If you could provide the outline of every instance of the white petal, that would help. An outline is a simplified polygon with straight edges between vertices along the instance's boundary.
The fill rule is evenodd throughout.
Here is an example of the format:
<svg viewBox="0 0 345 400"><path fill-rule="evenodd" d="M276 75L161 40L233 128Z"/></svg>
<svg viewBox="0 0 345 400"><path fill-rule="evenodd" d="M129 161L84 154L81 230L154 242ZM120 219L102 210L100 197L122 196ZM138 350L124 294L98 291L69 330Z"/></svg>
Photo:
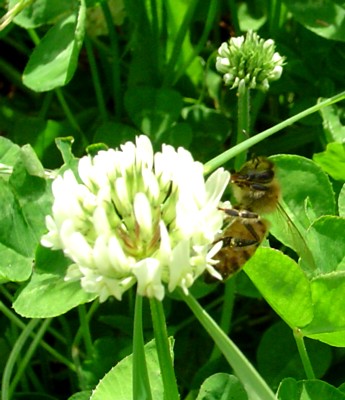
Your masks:
<svg viewBox="0 0 345 400"><path fill-rule="evenodd" d="M140 229L140 234L142 238L147 237L148 242L152 236L152 216L150 203L147 197L144 193L136 193L134 200L134 211L135 217Z"/></svg>
<svg viewBox="0 0 345 400"><path fill-rule="evenodd" d="M155 297L159 300L162 300L164 296L164 287L161 281L161 270L160 265L158 260L154 258L147 258L138 262L133 269L133 272L137 279L138 285L137 291L139 295L146 296L151 298Z"/></svg>

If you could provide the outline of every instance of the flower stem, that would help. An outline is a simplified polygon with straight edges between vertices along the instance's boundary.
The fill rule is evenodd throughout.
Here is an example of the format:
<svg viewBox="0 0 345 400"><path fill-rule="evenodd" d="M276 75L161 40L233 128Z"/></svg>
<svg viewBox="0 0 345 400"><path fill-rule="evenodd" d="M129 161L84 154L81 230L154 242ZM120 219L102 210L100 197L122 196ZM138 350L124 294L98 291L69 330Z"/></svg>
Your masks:
<svg viewBox="0 0 345 400"><path fill-rule="evenodd" d="M242 80L237 93L238 97L238 112L237 129L237 133L236 144L243 142L245 137L249 134L250 130L250 116L249 112L250 104L250 90ZM246 160L246 153L242 152L236 156L235 165L235 169L238 170L240 169Z"/></svg>
<svg viewBox="0 0 345 400"><path fill-rule="evenodd" d="M180 295L209 334L213 339L225 357L244 386L247 392L249 400L275 400L276 398L274 394L263 379L240 350L220 328L215 322L192 296L184 294L182 290L178 290Z"/></svg>
<svg viewBox="0 0 345 400"><path fill-rule="evenodd" d="M133 399L152 400L152 396L147 368L145 355L143 334L142 317L142 303L143 299L141 295L136 295L135 310L134 319L133 342Z"/></svg>
<svg viewBox="0 0 345 400"><path fill-rule="evenodd" d="M308 379L315 379L315 376L311 362L308 354L306 348L303 335L299 329L294 329L293 332L297 347L307 378Z"/></svg>
<svg viewBox="0 0 345 400"><path fill-rule="evenodd" d="M155 299L150 299L150 305L156 345L164 389L164 400L175 400L179 399L178 387L177 386L170 349L169 340L167 333L165 318L162 302Z"/></svg>
<svg viewBox="0 0 345 400"><path fill-rule="evenodd" d="M1 387L1 399L6 400L10 399L12 394L10 386L11 380L11 375L15 365L25 344L29 337L36 327L41 323L41 319L33 319L24 327L23 331L19 337L16 341L9 356L5 366L2 378Z"/></svg>

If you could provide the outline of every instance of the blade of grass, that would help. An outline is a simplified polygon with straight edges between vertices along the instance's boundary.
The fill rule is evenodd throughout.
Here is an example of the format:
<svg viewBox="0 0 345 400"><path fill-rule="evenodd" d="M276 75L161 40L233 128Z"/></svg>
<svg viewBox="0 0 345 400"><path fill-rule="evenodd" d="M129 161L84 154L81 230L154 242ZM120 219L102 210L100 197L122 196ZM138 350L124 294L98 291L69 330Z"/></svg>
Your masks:
<svg viewBox="0 0 345 400"><path fill-rule="evenodd" d="M240 350L231 340L219 327L216 323L194 298L190 294L186 295L180 288L178 292L183 300L184 300L201 324L212 338L215 342L233 369L235 373L244 386L247 392L249 400L277 400L274 394L263 379Z"/></svg>
<svg viewBox="0 0 345 400"><path fill-rule="evenodd" d="M204 167L204 171L205 175L209 174L217 168L221 166L234 157L240 153L247 150L251 147L283 129L289 126L303 118L311 114L320 110L325 107L338 102L345 98L345 91L342 92L315 105L297 114L274 126L242 142L217 156L212 159L206 163Z"/></svg>

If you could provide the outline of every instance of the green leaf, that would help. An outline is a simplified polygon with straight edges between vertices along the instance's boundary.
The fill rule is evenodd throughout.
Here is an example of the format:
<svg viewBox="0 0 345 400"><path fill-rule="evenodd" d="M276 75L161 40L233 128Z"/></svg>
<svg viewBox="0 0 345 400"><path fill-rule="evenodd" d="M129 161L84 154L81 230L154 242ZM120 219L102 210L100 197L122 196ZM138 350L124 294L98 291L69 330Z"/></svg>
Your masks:
<svg viewBox="0 0 345 400"><path fill-rule="evenodd" d="M311 281L311 287L314 317L310 324L304 327L302 330L303 335L316 339L335 346L345 346L345 316L344 312L345 304L345 271L339 271L319 276ZM338 335L341 330L341 336Z"/></svg>
<svg viewBox="0 0 345 400"><path fill-rule="evenodd" d="M314 154L313 158L316 163L321 166L324 171L330 175L333 179L345 181L345 145L342 143L334 142L327 145L326 151L319 153Z"/></svg>
<svg viewBox="0 0 345 400"><path fill-rule="evenodd" d="M3 246L8 247L18 253L25 257L33 256L34 250L37 244L35 235L24 213L17 195L10 184L1 179L0 180L0 207L1 211L0 218L0 242Z"/></svg>
<svg viewBox="0 0 345 400"><path fill-rule="evenodd" d="M209 400L213 399L222 400L247 400L248 398L247 394L245 390L240 382L237 377L224 373L218 373L211 376L205 380L201 386L199 393L196 400Z"/></svg>
<svg viewBox="0 0 345 400"><path fill-rule="evenodd" d="M345 394L338 389L331 385L323 381L319 380L311 380L297 381L292 378L285 378L282 382L279 388L278 395L278 400L341 400L345 400Z"/></svg>
<svg viewBox="0 0 345 400"><path fill-rule="evenodd" d="M224 144L224 142L229 135L231 128L231 126L227 117L214 109L209 108L202 104L197 104L190 107L185 107L182 112L182 115L185 120L191 127L193 134L193 141L190 147L190 150L196 158L209 157L213 155L217 155Z"/></svg>
<svg viewBox="0 0 345 400"><path fill-rule="evenodd" d="M41 0L35 0L20 13L20 14L15 17L14 22L18 25L26 29L35 28L45 24L52 23L62 14L69 13L73 11L78 5L78 1L74 0L61 0L57 1ZM9 5L10 9L23 0L10 0Z"/></svg>
<svg viewBox="0 0 345 400"><path fill-rule="evenodd" d="M338 201L339 216L341 217L345 217L345 184L344 184L339 194Z"/></svg>
<svg viewBox="0 0 345 400"><path fill-rule="evenodd" d="M171 89L157 89L149 87L136 87L127 91L125 95L125 107L131 119L140 131L151 137L154 141L159 140L161 134L176 122L180 115L182 107L182 97L178 92Z"/></svg>
<svg viewBox="0 0 345 400"><path fill-rule="evenodd" d="M40 246L37 250L35 268L30 280L20 291L16 297L13 306L17 313L28 318L46 318L58 316L83 303L88 302L96 298L94 294L86 293L81 287L79 281L63 281L67 267L72 263L64 257L63 253L58 251L51 251Z"/></svg>
<svg viewBox="0 0 345 400"><path fill-rule="evenodd" d="M106 143L109 147L113 148L117 148L126 141L134 141L136 136L138 135L138 131L134 128L132 126L117 122L107 121L97 128L96 132L93 139L94 142L101 142Z"/></svg>
<svg viewBox="0 0 345 400"><path fill-rule="evenodd" d="M181 146L187 149L189 148L193 137L193 133L192 129L190 125L182 122L183 123L177 123L163 132L159 139L159 143L168 143L174 147L177 148Z"/></svg>
<svg viewBox="0 0 345 400"><path fill-rule="evenodd" d="M282 155L269 158L276 164L277 168L276 174L281 187L282 197L280 201L280 206L276 212L265 216L271 223L270 232L280 241L297 252L309 272L315 269L315 264L311 251L312 247L307 241L307 230L312 222L322 215L335 213L335 198L331 184L327 175L323 172L321 168L313 162L303 157L291 155Z"/></svg>
<svg viewBox="0 0 345 400"><path fill-rule="evenodd" d="M280 321L269 328L263 335L258 348L257 353L258 370L265 380L272 388L276 389L283 378L288 376L297 379L301 379L305 378L305 374L299 353L294 339L292 330L284 323ZM317 341L305 339L305 343L310 360L316 377L322 377L330 366L332 358L332 353L330 347Z"/></svg>
<svg viewBox="0 0 345 400"><path fill-rule="evenodd" d="M127 400L132 398L132 354L122 360L105 375L93 392L90 400ZM145 345L145 355L148 371L152 393L152 399L163 399L164 397L163 385L160 373L160 369L154 339Z"/></svg>
<svg viewBox="0 0 345 400"><path fill-rule="evenodd" d="M32 272L33 261L33 257L26 257L15 251L10 248L0 244L0 283L9 282L19 282L27 280L30 276Z"/></svg>
<svg viewBox="0 0 345 400"><path fill-rule="evenodd" d="M323 128L327 138L327 142L332 142L336 141L337 142L342 143L345 137L345 126L341 122L340 118L341 118L339 107L335 105L330 105L332 106L325 107L320 110L321 115L323 120Z"/></svg>
<svg viewBox="0 0 345 400"><path fill-rule="evenodd" d="M92 388L98 384L98 383L104 376L114 365L115 361L119 360L119 353L122 352L122 357L130 353L132 348L132 341L130 340L130 336L119 335L118 337L101 337L94 342L92 348L92 353L87 355L87 359L83 363L81 367L82 380L85 386L85 387ZM129 350L127 354L123 354L125 350Z"/></svg>
<svg viewBox="0 0 345 400"><path fill-rule="evenodd" d="M271 306L291 328L304 326L312 320L313 316L312 302L310 284L300 267L290 258L278 251L270 248L259 248L255 254L245 265L244 270L266 300Z"/></svg>
<svg viewBox="0 0 345 400"><path fill-rule="evenodd" d="M92 391L90 390L85 390L81 392L78 392L69 397L68 400L89 400L92 393Z"/></svg>
<svg viewBox="0 0 345 400"><path fill-rule="evenodd" d="M20 147L16 144L13 143L9 140L1 136L0 137L0 163L7 165L12 166L17 162L21 152Z"/></svg>
<svg viewBox="0 0 345 400"><path fill-rule="evenodd" d="M38 157L42 158L45 152L51 144L53 144L55 138L62 135L66 132L66 128L63 123L52 120L46 120L42 118L25 115L17 118L14 127L13 133L16 143L20 144L31 143Z"/></svg>
<svg viewBox="0 0 345 400"><path fill-rule="evenodd" d="M266 4L264 1L260 0L261 1L250 1L239 3L237 7L238 13L237 17L240 25L240 30L244 32L251 30L258 31L261 27L267 20L267 16L265 8Z"/></svg>
<svg viewBox="0 0 345 400"><path fill-rule="evenodd" d="M315 221L307 232L307 241L310 245L311 250L313 254L318 274L323 274L335 271L345 270L345 243L344 239L345 225L345 219L337 216L324 216Z"/></svg>
<svg viewBox="0 0 345 400"><path fill-rule="evenodd" d="M285 0L284 2L291 13L293 14L297 21L316 34L325 38L334 40L345 41L345 9L343 5L339 4L335 1L329 0L304 2L304 0Z"/></svg>
<svg viewBox="0 0 345 400"><path fill-rule="evenodd" d="M301 223L307 229L311 222L306 212L306 199L309 199L311 205L314 213L314 219L327 214L331 215L335 213L335 201L333 189L328 177L317 164L306 158L294 155L280 155L269 158L277 165L277 178L281 186L282 196L289 209Z"/></svg>
<svg viewBox="0 0 345 400"><path fill-rule="evenodd" d="M84 34L85 10L85 4L81 0L80 7L72 14L68 15L51 28L32 53L23 74L23 82L26 86L35 91L40 92L51 90L66 85L71 79L76 69L80 49L82 45Z"/></svg>

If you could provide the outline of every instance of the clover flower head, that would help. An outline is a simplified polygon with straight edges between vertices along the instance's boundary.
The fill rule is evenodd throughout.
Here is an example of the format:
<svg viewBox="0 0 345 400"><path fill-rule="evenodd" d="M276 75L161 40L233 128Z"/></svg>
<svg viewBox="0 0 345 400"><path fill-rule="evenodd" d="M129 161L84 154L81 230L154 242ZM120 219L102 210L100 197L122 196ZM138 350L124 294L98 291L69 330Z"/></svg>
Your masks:
<svg viewBox="0 0 345 400"><path fill-rule="evenodd" d="M232 89L243 85L249 89L257 89L268 90L270 82L279 79L283 71L284 57L280 56L275 50L275 42L271 39L265 40L261 38L254 31L248 31L246 36L232 38L227 42L222 43L218 51L218 55L216 61L216 69L223 74L223 78L226 85Z"/></svg>
<svg viewBox="0 0 345 400"><path fill-rule="evenodd" d="M218 251L219 243L212 244L222 228L224 213L218 208L222 194L229 181L229 173L219 168L205 181L203 174L203 165L195 161L190 153L181 147L176 149L169 145L163 145L160 152L154 153L150 139L143 135L136 138L136 143L127 142L118 149L111 149L97 153L94 157L86 156L79 160L77 178L70 169L53 181L52 188L54 198L52 214L46 217L47 233L40 239L43 246L61 250L73 261L67 271L65 280L79 280L84 291L98 294L100 301L105 301L110 295L120 299L124 292L136 283L138 294L163 300L166 288L171 291L180 286L186 293L196 279L206 270L213 275L220 278L213 265L217 262L211 258Z"/></svg>

